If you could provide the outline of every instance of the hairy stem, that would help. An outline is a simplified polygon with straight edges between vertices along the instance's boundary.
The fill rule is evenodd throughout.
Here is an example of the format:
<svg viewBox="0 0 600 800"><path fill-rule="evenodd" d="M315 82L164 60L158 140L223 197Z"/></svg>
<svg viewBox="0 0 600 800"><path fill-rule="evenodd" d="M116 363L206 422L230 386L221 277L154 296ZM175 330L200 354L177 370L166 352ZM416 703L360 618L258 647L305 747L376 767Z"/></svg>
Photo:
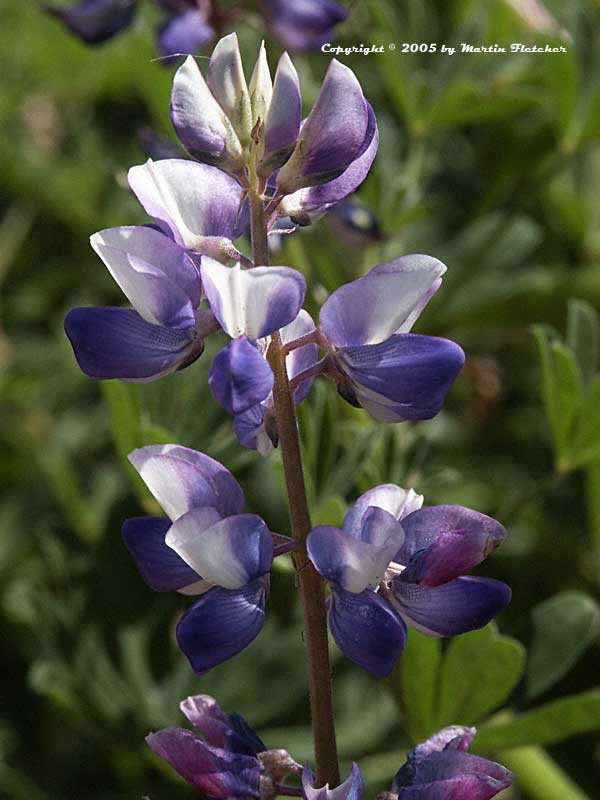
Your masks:
<svg viewBox="0 0 600 800"><path fill-rule="evenodd" d="M306 541L311 525L305 486L295 408L286 370L285 358L279 333L274 333L271 338L268 357L274 376L273 398L288 497L293 536L298 545L294 557L301 597L303 605L312 727L315 753L317 786L329 783L332 788L339 784L339 771L335 733L328 648L326 611L323 582L307 557ZM254 264L268 265L267 220L262 196L251 189L250 194L252 243Z"/></svg>

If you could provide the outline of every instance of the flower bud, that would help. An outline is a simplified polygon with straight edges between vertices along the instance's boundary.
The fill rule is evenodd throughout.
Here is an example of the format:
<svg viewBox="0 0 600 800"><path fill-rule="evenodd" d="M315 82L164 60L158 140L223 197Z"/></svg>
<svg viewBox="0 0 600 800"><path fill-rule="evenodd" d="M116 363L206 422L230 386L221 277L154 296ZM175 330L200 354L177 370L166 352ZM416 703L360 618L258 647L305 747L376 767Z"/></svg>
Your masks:
<svg viewBox="0 0 600 800"><path fill-rule="evenodd" d="M237 134L242 145L247 145L250 140L250 135L253 127L251 102L244 74L238 42L237 34L233 33L219 40L214 50L209 63L208 74L208 86L232 125Z"/></svg>

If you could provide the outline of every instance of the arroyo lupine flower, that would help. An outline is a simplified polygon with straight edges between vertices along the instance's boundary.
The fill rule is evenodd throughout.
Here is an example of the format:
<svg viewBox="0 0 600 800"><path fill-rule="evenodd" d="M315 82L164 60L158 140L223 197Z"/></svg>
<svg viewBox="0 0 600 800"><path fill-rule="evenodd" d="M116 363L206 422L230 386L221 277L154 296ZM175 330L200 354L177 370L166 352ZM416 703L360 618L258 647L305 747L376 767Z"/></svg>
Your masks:
<svg viewBox="0 0 600 800"><path fill-rule="evenodd" d="M450 726L441 730L419 745L408 756L407 761L395 776L390 793L382 795L388 800L396 797L400 800L474 800L489 800L512 784L512 774L500 764L468 753L468 749L476 733L476 729L460 726Z"/></svg>
<svg viewBox="0 0 600 800"><path fill-rule="evenodd" d="M230 34L219 41L212 53L206 81L195 60L189 57L175 74L171 99L171 117L175 131L182 144L195 159L216 166L233 176L245 187L249 181L248 163L252 159L258 176L268 188L273 204L271 226L281 217L291 217L295 224L308 224L356 189L365 178L377 152L378 134L375 116L353 72L335 59L331 62L315 105L304 122L298 76L287 54L281 56L272 82L265 51L262 45L249 85L246 82L236 35Z"/></svg>
<svg viewBox="0 0 600 800"><path fill-rule="evenodd" d="M169 518L141 517L127 520L123 527L123 537L146 583L156 591L175 591L200 597L183 616L177 626L177 642L197 673L203 673L241 651L256 637L263 625L268 575L274 554L273 538L263 520L255 515L243 513L244 497L240 486L228 470L218 462L199 452L175 445L155 445L141 448L132 452L129 459Z"/></svg>
<svg viewBox="0 0 600 800"><path fill-rule="evenodd" d="M320 314L320 334L330 352L330 361L339 392L347 401L366 410L379 421L389 422L430 419L439 412L448 391L464 364L464 353L458 345L446 339L408 333L429 300L439 287L446 268L438 259L422 255L410 255L375 267L364 277L343 286L333 292L323 305Z"/></svg>
<svg viewBox="0 0 600 800"><path fill-rule="evenodd" d="M300 51L318 49L324 44L331 41L334 36L334 28L346 19L348 12L342 5L332 0L301 0L291 3L287 0L265 0L265 5L271 29L274 36L278 38L285 47L293 51Z"/></svg>
<svg viewBox="0 0 600 800"><path fill-rule="evenodd" d="M215 36L215 32L209 23L210 13L210 0L157 0L160 7L168 13L169 17L159 29L157 40L157 49L159 56L166 57L194 53L207 43ZM168 57L165 63L170 63Z"/></svg>
<svg viewBox="0 0 600 800"><path fill-rule="evenodd" d="M507 605L512 595L507 585L493 579L464 576L466 572L481 562L506 536L504 528L490 517L460 506L436 506L422 509L423 496L390 484L376 487L361 496L349 510L341 529L320 525L310 533L307 543L309 557L317 570L330 583L329 623L335 641L347 657L373 674L382 677L390 673L405 644L407 625L431 636L448 637L483 627Z"/></svg>
<svg viewBox="0 0 600 800"><path fill-rule="evenodd" d="M136 9L136 0L81 0L77 4L67 7L45 6L44 10L61 21L65 27L87 44L99 44L108 40L126 28L132 23Z"/></svg>
<svg viewBox="0 0 600 800"><path fill-rule="evenodd" d="M234 431L241 445L256 450L265 458L277 443L277 433L273 410L273 397L269 389L268 394L259 402L240 412L234 412ZM316 344L308 342L289 353L286 358L286 368L289 380L291 381L315 365L318 359L318 349ZM283 345L314 332L315 326L309 314L302 308L294 321L279 330ZM264 341L258 345L264 365L259 368L257 363L252 370L250 362L244 364L236 380L238 386L250 385L254 387L256 383L255 375L267 375L266 352L269 343ZM296 405L305 399L312 385L313 377L300 383L293 393ZM265 380L264 389L268 385ZM221 380L218 376L214 381ZM272 373L270 380L272 387ZM254 355L253 362L257 360Z"/></svg>
<svg viewBox="0 0 600 800"><path fill-rule="evenodd" d="M306 800L360 800L364 793L364 785L359 767L356 763L353 763L349 777L344 782L334 789L330 789L328 784L320 788L315 788L314 783L314 776L308 763L302 773L302 797Z"/></svg>
<svg viewBox="0 0 600 800"><path fill-rule="evenodd" d="M181 711L201 734L202 738L185 728L168 728L148 735L146 741L155 754L164 760L182 777L206 796L213 798L264 798L274 795L274 785L280 782L287 774L300 772L300 767L285 750L268 750L262 741L238 713L227 714L220 707L214 698L207 695L190 696L180 704Z"/></svg>

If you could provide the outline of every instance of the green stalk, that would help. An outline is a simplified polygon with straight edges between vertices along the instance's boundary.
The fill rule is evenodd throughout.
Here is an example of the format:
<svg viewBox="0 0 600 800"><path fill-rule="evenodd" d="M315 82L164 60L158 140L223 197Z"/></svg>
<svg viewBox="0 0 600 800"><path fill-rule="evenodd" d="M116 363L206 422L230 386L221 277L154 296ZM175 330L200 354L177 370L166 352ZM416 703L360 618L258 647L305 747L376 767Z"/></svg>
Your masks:
<svg viewBox="0 0 600 800"><path fill-rule="evenodd" d="M556 763L543 748L535 746L530 746L502 751L499 760L514 773L518 786L522 789L526 796L532 800L590 800L589 796L582 791Z"/></svg>

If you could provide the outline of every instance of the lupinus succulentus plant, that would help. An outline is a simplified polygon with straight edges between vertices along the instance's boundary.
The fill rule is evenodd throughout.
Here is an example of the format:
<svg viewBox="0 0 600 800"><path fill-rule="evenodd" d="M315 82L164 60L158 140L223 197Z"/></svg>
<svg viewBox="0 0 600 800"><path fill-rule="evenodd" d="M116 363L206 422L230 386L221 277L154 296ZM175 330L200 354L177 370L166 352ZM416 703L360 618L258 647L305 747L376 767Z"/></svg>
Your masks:
<svg viewBox="0 0 600 800"><path fill-rule="evenodd" d="M336 747L328 649L327 614L334 639L347 657L377 677L387 676L404 650L407 625L433 636L452 636L484 626L510 602L510 588L495 580L467 576L506 536L502 525L487 516L459 506L423 507L423 496L391 484L371 488L351 506L341 528L312 526L305 489L296 410L317 377L332 380L343 398L386 424L435 417L465 360L460 346L445 339L410 333L413 324L441 284L446 267L434 257L413 254L374 267L367 275L335 290L321 306L318 326L304 309L305 278L290 266L269 266L268 235L312 222L352 193L366 176L377 151L378 131L374 113L351 69L332 60L315 104L304 122L298 77L289 56L282 55L272 81L263 46L248 85L234 33L217 43L205 79L192 57L174 75L170 114L179 140L196 161L168 158L130 169L130 186L153 221L145 226L108 229L92 236L92 244L134 308L77 308L67 316L65 327L82 370L92 378L148 382L190 365L202 354L204 338L220 330L231 340L215 357L207 377L214 397L232 416L239 443L265 455L278 446L283 463L293 538L273 533L260 517L245 512L242 489L227 468L203 454L175 444L143 447L130 454L130 460L168 517L128 519L122 533L145 581L156 591L177 591L198 597L177 625L177 642L199 675L239 652L257 636L263 624L270 568L275 557L293 557L303 609L316 774L307 766L302 773L302 790L281 782L301 770L285 751L268 749L239 716L225 714L211 697L188 698L181 708L204 738L180 728L150 735L149 746L192 784L211 797L265 797L302 794L308 800L361 798L364 786L356 764L341 787ZM502 766L466 753L475 729L447 727L416 748L384 797L487 800L510 784L510 775ZM252 255L243 255L235 241L249 229Z"/></svg>
<svg viewBox="0 0 600 800"><path fill-rule="evenodd" d="M215 38L216 33L229 19L244 13L244 2L225 9L219 7L219 0L156 0L156 4L165 15L157 33L157 53L164 58L195 52ZM332 0L263 0L261 10L271 33L288 49L295 51L314 50L335 37L335 27L346 19L348 11L344 6ZM111 39L133 23L140 0L80 0L70 5L60 6L50 4L44 7L47 12L61 21L68 30L87 44L96 45Z"/></svg>

